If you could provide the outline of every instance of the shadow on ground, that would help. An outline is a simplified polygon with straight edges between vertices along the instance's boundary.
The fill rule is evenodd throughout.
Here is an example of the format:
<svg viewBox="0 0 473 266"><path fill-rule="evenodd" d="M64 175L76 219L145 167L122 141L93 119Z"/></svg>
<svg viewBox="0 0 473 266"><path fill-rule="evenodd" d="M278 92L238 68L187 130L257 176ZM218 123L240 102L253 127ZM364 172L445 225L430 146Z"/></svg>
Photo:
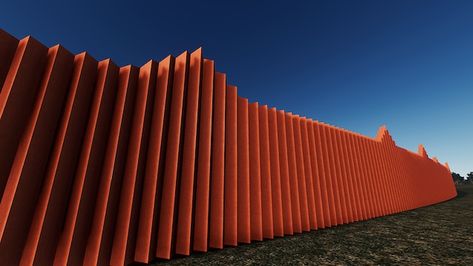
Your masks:
<svg viewBox="0 0 473 266"><path fill-rule="evenodd" d="M169 261L158 261L153 265L288 265L301 265L314 264L345 265L401 264L405 265L436 264L473 265L473 186L458 186L458 197L446 202L398 214L328 229L314 231L293 236L264 241L236 247L229 247L222 250L212 250L207 253L193 254L188 257L179 257Z"/></svg>

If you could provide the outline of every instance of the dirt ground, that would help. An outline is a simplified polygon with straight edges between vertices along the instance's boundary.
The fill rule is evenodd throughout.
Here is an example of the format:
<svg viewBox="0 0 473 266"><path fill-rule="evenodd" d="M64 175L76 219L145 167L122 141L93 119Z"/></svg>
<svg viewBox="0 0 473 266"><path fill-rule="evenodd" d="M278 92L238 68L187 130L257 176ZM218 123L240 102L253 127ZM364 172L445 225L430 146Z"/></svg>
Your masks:
<svg viewBox="0 0 473 266"><path fill-rule="evenodd" d="M458 187L458 197L446 202L398 214L328 229L314 231L297 235L244 245L233 248L229 247L222 250L213 250L207 253L193 254L188 257L179 257L169 261L156 261L154 265L304 265L406 265L444 265L448 264L461 265L473 265L473 185L463 186Z"/></svg>

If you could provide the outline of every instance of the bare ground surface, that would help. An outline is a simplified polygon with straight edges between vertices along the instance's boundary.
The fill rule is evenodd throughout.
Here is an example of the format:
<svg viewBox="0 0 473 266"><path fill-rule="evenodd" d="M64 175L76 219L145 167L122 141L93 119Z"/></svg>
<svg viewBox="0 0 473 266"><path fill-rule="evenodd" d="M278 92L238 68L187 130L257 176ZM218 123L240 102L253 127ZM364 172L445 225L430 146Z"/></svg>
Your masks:
<svg viewBox="0 0 473 266"><path fill-rule="evenodd" d="M473 185L464 185L457 188L459 196L452 200L431 206L371 220L320 230L234 247L227 247L222 250L212 250L207 253L195 253L188 257L177 257L170 261L156 261L154 265L304 265L312 264L343 265L377 265L382 264L421 265L473 265Z"/></svg>

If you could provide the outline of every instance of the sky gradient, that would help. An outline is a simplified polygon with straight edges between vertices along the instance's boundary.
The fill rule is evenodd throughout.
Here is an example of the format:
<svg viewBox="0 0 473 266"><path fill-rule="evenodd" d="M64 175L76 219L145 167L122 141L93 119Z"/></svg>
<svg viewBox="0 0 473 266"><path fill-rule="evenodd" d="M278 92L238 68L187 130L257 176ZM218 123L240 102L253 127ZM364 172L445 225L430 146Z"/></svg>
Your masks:
<svg viewBox="0 0 473 266"><path fill-rule="evenodd" d="M203 46L204 57L216 60L217 71L227 73L229 83L237 85L240 95L259 102L374 137L379 126L385 124L399 147L400 146L416 152L418 143L424 144L430 157L437 156L442 163L448 161L452 170L464 175L473 169L473 1L438 1L417 0L413 1L308 1L304 3L265 1L237 1L230 3L223 1L168 1L161 3L154 1L67 1L45 3L18 1L3 2L0 11L0 27L20 39L30 34L49 47L59 43L75 54L86 50L98 60L110 58L119 65L133 64L139 66L150 59L161 60L169 54L177 55L186 50L192 51Z"/></svg>

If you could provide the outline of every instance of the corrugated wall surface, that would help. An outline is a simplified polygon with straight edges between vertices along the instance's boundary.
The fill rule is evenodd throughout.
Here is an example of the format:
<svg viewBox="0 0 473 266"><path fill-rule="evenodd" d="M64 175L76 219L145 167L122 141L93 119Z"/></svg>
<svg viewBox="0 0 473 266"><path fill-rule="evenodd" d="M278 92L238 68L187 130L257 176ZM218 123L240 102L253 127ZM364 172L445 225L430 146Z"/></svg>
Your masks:
<svg viewBox="0 0 473 266"><path fill-rule="evenodd" d="M159 62L151 61L140 67L130 66L118 67L109 59L98 62L86 53L74 55L59 45L48 48L29 36L20 41L0 30L0 261L5 265L109 265L121 265L133 262L148 262L156 258L170 259L175 254L189 255L193 251L205 252L210 248L220 248L359 221L400 212L444 201L457 196L448 165L441 165L436 158L430 159L422 145L416 154L396 146L386 128L382 127L375 139L253 102L238 96L236 86L227 85L225 74L216 72L214 61L203 58L201 49L174 57L170 56Z"/></svg>

